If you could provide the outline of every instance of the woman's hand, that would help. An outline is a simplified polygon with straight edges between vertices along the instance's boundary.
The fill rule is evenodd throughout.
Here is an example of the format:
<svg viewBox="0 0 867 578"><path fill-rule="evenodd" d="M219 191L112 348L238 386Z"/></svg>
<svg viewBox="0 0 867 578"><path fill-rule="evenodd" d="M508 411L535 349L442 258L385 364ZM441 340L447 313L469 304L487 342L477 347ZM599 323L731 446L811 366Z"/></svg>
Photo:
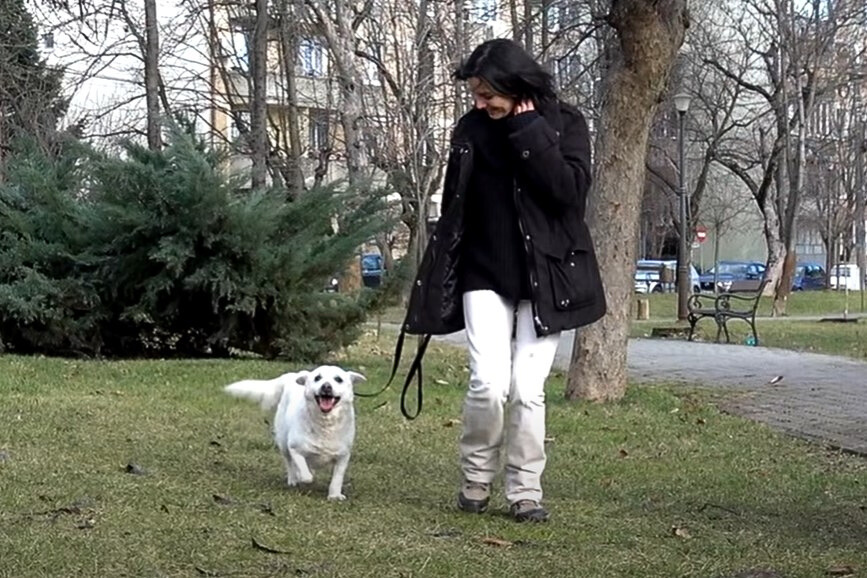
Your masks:
<svg viewBox="0 0 867 578"><path fill-rule="evenodd" d="M530 99L529 99L518 102L513 109L513 115L516 116L523 113L534 111L535 109L534 102Z"/></svg>

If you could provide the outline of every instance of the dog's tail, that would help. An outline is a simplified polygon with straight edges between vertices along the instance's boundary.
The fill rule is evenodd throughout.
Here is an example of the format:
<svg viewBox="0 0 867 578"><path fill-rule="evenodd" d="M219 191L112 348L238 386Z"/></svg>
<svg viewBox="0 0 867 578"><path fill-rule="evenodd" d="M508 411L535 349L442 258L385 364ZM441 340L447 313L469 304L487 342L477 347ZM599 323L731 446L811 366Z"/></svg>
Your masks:
<svg viewBox="0 0 867 578"><path fill-rule="evenodd" d="M231 396L250 400L259 403L263 410L269 410L277 406L283 393L284 387L303 385L306 378L306 372L284 374L271 380L244 380L233 383L225 387L224 391Z"/></svg>

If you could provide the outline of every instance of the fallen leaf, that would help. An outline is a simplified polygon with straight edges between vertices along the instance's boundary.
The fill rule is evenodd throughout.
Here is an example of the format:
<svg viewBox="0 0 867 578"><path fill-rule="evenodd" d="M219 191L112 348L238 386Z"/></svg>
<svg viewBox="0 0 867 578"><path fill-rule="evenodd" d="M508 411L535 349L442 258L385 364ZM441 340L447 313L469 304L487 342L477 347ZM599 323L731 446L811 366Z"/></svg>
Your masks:
<svg viewBox="0 0 867 578"><path fill-rule="evenodd" d="M73 506L62 507L46 512L42 513L51 515L56 518L63 514L74 515L78 515L82 513L81 508L76 505L71 505Z"/></svg>
<svg viewBox="0 0 867 578"><path fill-rule="evenodd" d="M279 554L289 554L289 552L277 549L264 545L256 540L255 538L252 538L251 541L253 547L258 550L270 553Z"/></svg>
<svg viewBox="0 0 867 578"><path fill-rule="evenodd" d="M213 494L212 497L214 502L221 505L229 505L233 503L233 501L230 497L217 494Z"/></svg>
<svg viewBox="0 0 867 578"><path fill-rule="evenodd" d="M672 526L671 531L672 535L684 539L688 539L692 537L685 528L677 526Z"/></svg>
<svg viewBox="0 0 867 578"><path fill-rule="evenodd" d="M831 576L850 576L855 574L855 567L848 565L844 565L840 566L835 566L830 568L826 571L826 575Z"/></svg>
<svg viewBox="0 0 867 578"><path fill-rule="evenodd" d="M146 475L147 472L140 466L134 463L128 463L125 468L125 472L130 474L137 475Z"/></svg>
<svg viewBox="0 0 867 578"><path fill-rule="evenodd" d="M439 538L447 538L461 536L462 532L457 529L449 528L447 529L439 530L431 533L431 536Z"/></svg>
<svg viewBox="0 0 867 578"><path fill-rule="evenodd" d="M443 423L443 427L452 427L461 423L460 420L456 419L451 419Z"/></svg>
<svg viewBox="0 0 867 578"><path fill-rule="evenodd" d="M483 543L492 546L508 548L512 546L513 542L506 540L494 537L484 537L482 540Z"/></svg>
<svg viewBox="0 0 867 578"><path fill-rule="evenodd" d="M729 578L784 578L784 576L774 570L764 570L760 569L758 570L747 570L734 575Z"/></svg>
<svg viewBox="0 0 867 578"><path fill-rule="evenodd" d="M629 454L627 450L621 448L619 451L619 455L623 458L628 457Z"/></svg>

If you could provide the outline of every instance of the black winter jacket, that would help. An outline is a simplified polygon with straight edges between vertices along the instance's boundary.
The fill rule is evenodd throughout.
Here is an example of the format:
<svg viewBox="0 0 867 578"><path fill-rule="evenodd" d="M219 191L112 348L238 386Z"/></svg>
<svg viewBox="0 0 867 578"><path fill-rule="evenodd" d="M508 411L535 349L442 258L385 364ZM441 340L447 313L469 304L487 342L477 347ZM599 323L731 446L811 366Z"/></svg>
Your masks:
<svg viewBox="0 0 867 578"><path fill-rule="evenodd" d="M509 136L517 174L513 191L527 259L536 333L541 336L589 324L601 318L606 310L605 297L593 244L584 219L587 195L591 180L590 142L586 121L577 109L560 102L542 107L534 120ZM453 133L444 184L441 216L430 239L414 282L403 330L410 334L447 334L464 329L461 293L458 270L464 226L464 204L474 156L470 135L479 128L486 112L474 110L461 117Z"/></svg>

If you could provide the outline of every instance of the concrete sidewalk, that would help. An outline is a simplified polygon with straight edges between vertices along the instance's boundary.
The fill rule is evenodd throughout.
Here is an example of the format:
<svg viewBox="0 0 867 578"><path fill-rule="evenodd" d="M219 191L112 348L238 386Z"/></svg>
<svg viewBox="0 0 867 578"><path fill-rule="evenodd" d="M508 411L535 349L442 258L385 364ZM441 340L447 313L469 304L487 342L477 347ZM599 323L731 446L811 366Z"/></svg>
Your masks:
<svg viewBox="0 0 867 578"><path fill-rule="evenodd" d="M867 363L840 357L760 347L660 339L632 339L629 344L628 361L630 380L634 382L679 383L732 390L722 409L764 423L778 430L848 451L867 455ZM568 369L574 332L564 332L554 366L563 370ZM459 344L465 343L464 333L458 333L437 339Z"/></svg>

